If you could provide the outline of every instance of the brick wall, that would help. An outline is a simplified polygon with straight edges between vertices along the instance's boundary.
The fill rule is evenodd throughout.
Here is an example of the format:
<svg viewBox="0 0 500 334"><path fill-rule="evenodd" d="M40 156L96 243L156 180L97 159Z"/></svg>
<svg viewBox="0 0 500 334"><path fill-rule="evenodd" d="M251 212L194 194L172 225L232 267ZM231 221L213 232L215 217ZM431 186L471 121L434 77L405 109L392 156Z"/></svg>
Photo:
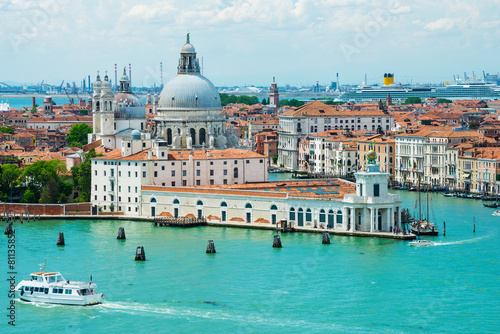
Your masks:
<svg viewBox="0 0 500 334"><path fill-rule="evenodd" d="M0 214L2 215L6 212L13 214L20 215L21 211L24 216L28 211L30 216L34 214L39 215L90 215L90 203L79 203L57 204L30 204L8 203L0 204Z"/></svg>

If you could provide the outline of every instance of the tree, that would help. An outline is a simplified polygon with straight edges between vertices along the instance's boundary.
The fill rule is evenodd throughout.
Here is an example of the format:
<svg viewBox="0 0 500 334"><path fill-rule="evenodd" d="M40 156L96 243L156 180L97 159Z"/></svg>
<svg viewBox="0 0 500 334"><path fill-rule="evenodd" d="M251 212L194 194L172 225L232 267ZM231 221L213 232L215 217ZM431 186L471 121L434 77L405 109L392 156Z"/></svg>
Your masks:
<svg viewBox="0 0 500 334"><path fill-rule="evenodd" d="M81 124L77 124L73 125L69 132L69 134L67 138L68 144L69 146L73 146L81 148L88 143L88 134L92 133L93 129L91 127L84 123L79 123Z"/></svg>
<svg viewBox="0 0 500 334"><path fill-rule="evenodd" d="M12 126L7 126L9 127L0 127L0 132L6 133L8 134L12 134L12 135L14 134L14 130Z"/></svg>
<svg viewBox="0 0 500 334"><path fill-rule="evenodd" d="M18 181L22 173L18 166L13 164L6 164L1 166L1 172L0 187L5 195L12 196L12 192L15 186L19 183Z"/></svg>
<svg viewBox="0 0 500 334"><path fill-rule="evenodd" d="M300 101L296 99L286 100L288 99L283 99L282 101L281 99L279 103L281 107L287 105L285 106L299 107L305 104L305 102L304 101Z"/></svg>
<svg viewBox="0 0 500 334"><path fill-rule="evenodd" d="M407 98L403 104L421 104L422 102L421 98L414 96L416 97L411 97Z"/></svg>
<svg viewBox="0 0 500 334"><path fill-rule="evenodd" d="M220 93L221 106L225 106L230 103L237 103L250 105L257 104L259 103L259 99L255 96L248 96L244 95L240 96L233 95L229 95L225 93Z"/></svg>
<svg viewBox="0 0 500 334"><path fill-rule="evenodd" d="M98 156L93 148L87 153L83 157L83 162L79 166L75 166L71 168L71 173L73 177L74 185L74 189L81 191L81 195L75 201L82 202L88 202L90 199L91 188L92 184L91 179L91 159Z"/></svg>
<svg viewBox="0 0 500 334"><path fill-rule="evenodd" d="M266 105L268 104L266 98L263 98L261 102L261 104Z"/></svg>
<svg viewBox="0 0 500 334"><path fill-rule="evenodd" d="M24 192L23 196L20 201L22 203L38 203L37 199L34 193L29 189L28 189Z"/></svg>
<svg viewBox="0 0 500 334"><path fill-rule="evenodd" d="M439 98L437 102L438 103L451 103L454 101L447 99L443 98Z"/></svg>
<svg viewBox="0 0 500 334"><path fill-rule="evenodd" d="M34 193L35 197L44 203L57 203L61 194L70 195L73 187L68 183L64 181L62 175L66 174L66 167L65 163L59 160L51 160L49 161L38 161L24 168L20 178L30 190Z"/></svg>

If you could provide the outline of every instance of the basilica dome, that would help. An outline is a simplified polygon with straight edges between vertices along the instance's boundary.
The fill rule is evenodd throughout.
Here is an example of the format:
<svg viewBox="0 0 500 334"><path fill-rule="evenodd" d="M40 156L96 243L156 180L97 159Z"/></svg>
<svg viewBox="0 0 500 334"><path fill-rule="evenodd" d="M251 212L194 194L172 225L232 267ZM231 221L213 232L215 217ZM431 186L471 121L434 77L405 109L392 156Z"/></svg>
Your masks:
<svg viewBox="0 0 500 334"><path fill-rule="evenodd" d="M120 84L117 92L114 97L113 102L113 110L115 119L142 119L146 118L146 113L145 106L141 99L131 91L130 86L130 82L125 70L120 80Z"/></svg>
<svg viewBox="0 0 500 334"><path fill-rule="evenodd" d="M159 100L159 109L165 109L221 109L220 97L218 91L210 81L200 74L179 74L168 82L162 90Z"/></svg>
<svg viewBox="0 0 500 334"><path fill-rule="evenodd" d="M159 102L159 110L196 110L221 109L220 97L218 91L210 81L201 74L200 68L195 49L189 41L189 34L187 40L181 50L178 68L178 74L165 85L160 95Z"/></svg>

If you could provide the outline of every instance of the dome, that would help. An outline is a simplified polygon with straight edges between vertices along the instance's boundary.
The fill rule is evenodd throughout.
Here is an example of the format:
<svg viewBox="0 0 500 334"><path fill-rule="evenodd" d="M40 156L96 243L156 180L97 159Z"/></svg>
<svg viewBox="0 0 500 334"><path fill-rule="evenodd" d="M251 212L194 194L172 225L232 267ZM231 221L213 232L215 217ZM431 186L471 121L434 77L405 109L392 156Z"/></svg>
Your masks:
<svg viewBox="0 0 500 334"><path fill-rule="evenodd" d="M200 74L179 74L168 82L163 89L160 95L159 102L159 109L221 109L220 97L218 91L210 81Z"/></svg>
<svg viewBox="0 0 500 334"><path fill-rule="evenodd" d="M118 92L115 96L113 102L113 110L115 119L142 119L146 118L146 114L145 107L141 99L134 94L129 92Z"/></svg>
<svg viewBox="0 0 500 334"><path fill-rule="evenodd" d="M189 43L187 43L182 47L181 52L182 53L196 53L195 49L193 45Z"/></svg>
<svg viewBox="0 0 500 334"><path fill-rule="evenodd" d="M112 88L111 82L107 80L107 77L101 84L101 88Z"/></svg>
<svg viewBox="0 0 500 334"><path fill-rule="evenodd" d="M138 130L133 130L131 133L131 138L136 140L140 140L141 138L142 133Z"/></svg>

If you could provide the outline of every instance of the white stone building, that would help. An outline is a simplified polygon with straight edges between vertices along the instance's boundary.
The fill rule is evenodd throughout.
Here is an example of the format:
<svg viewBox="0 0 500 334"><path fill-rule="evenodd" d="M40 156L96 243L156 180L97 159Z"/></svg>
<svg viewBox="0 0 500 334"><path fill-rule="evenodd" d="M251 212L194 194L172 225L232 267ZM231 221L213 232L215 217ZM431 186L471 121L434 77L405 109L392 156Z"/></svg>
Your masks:
<svg viewBox="0 0 500 334"><path fill-rule="evenodd" d="M344 110L332 105L327 105L318 101L314 101L296 109L287 111L279 115L280 132L279 133L278 164L282 165L289 170L295 170L298 168L299 148L299 142L305 140L311 135L317 134L329 130L343 130L347 129L355 133L357 131L371 131L375 132L380 129L384 131L389 130L394 126L394 116L381 110Z"/></svg>
<svg viewBox="0 0 500 334"><path fill-rule="evenodd" d="M144 104L139 97L132 93L130 85L130 81L124 68L124 72L121 77L118 92L113 96L111 83L106 73L102 83L98 74L93 86L94 91L92 96L93 100L93 134L89 134L89 142L93 142L101 139L103 145L110 148L119 149L123 140L131 137L132 131L137 130L144 132L146 129L146 113Z"/></svg>

